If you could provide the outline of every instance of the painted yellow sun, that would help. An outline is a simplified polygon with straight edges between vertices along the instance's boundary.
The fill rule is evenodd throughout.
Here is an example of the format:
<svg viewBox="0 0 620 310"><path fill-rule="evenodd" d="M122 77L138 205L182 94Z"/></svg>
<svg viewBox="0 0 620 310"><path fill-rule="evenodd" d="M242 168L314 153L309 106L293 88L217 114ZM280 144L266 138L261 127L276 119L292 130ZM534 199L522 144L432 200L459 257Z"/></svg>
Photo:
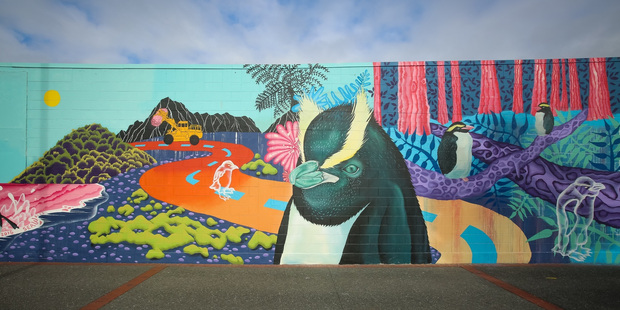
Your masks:
<svg viewBox="0 0 620 310"><path fill-rule="evenodd" d="M44 95L44 100L45 104L51 107L54 107L58 105L61 99L60 94L55 90L48 90Z"/></svg>

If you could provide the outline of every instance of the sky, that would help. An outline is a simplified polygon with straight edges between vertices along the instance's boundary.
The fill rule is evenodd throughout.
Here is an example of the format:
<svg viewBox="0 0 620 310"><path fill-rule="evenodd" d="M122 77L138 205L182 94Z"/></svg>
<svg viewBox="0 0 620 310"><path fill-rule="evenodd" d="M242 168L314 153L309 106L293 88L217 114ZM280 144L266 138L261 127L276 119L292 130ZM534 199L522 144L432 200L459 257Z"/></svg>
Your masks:
<svg viewBox="0 0 620 310"><path fill-rule="evenodd" d="M273 122L272 111L257 111L254 106L256 97L265 85L257 85L241 68L242 64L262 63L277 64L314 63L331 64L328 93L354 80L362 71L354 64L365 64L367 69L370 62L540 59L563 58L620 57L620 0L462 0L458 1L436 0L228 0L224 1L184 0L0 0L0 106L6 119L13 120L15 124L5 121L0 131L13 130L0 140L0 156L5 164L0 169L0 182L7 182L33 162L71 130L92 123L100 123L117 133L136 120L144 120L158 102L165 97L184 103L190 111L201 113L230 113L236 116L250 116L263 131ZM69 74L63 67L113 68L133 68L100 84L100 71L72 70ZM221 70L211 76L197 71L187 72L176 68L229 66L238 70ZM48 90L58 91L62 99L56 107L47 106L42 99ZM36 79L45 73L55 75L50 81ZM144 72L153 67L170 69ZM230 89L242 85L243 92ZM14 104L27 99L29 104ZM21 67L12 63L27 63Z"/></svg>
<svg viewBox="0 0 620 310"><path fill-rule="evenodd" d="M317 0L305 1L283 0L212 1L192 0L105 0L0 0L0 62L120 64L234 64L257 63L340 63L381 61L496 60L550 58L620 57L620 0L521 0L517 1L477 0L448 1L388 0Z"/></svg>

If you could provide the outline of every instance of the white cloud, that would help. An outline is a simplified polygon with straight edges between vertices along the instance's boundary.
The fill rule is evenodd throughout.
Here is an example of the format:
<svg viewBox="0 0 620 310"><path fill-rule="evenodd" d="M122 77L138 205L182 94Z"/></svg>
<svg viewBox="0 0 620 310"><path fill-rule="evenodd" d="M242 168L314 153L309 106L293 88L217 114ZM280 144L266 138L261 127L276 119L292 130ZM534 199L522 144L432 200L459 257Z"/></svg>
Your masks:
<svg viewBox="0 0 620 310"><path fill-rule="evenodd" d="M209 64L266 63L296 63L319 62L329 63L383 61L545 58L620 56L620 2L611 0L573 1L551 0L500 1L480 0L458 1L336 1L332 0L296 1L257 0L253 1L207 1L191 0L169 1L58 1L28 0L22 1L0 0L0 62L66 62L89 63L205 63Z"/></svg>

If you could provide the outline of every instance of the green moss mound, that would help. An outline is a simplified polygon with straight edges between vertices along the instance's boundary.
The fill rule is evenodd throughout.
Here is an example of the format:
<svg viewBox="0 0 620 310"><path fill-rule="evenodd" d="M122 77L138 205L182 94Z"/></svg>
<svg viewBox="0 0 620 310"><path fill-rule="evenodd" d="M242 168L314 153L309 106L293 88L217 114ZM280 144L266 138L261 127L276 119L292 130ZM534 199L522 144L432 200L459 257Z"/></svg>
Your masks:
<svg viewBox="0 0 620 310"><path fill-rule="evenodd" d="M215 249L220 250L226 246L227 242L240 243L244 234L250 233L249 228L229 226L224 233L217 229L210 229L199 222L182 215L185 211L182 207L178 207L164 213L160 213L150 220L141 215L132 220L125 221L116 219L110 216L106 217L100 217L89 224L88 229L91 234L90 238L91 244L119 243L124 242L137 245L143 245L147 244L152 248L144 255L149 259L160 259L165 256L164 251L179 247L183 247L184 252L191 255L199 254L205 257L209 256L206 246L211 246ZM242 259L231 255L227 260L234 264L244 263ZM159 229L165 230L166 236L158 233ZM120 207L119 212L124 208Z"/></svg>
<svg viewBox="0 0 620 310"><path fill-rule="evenodd" d="M124 142L106 128L98 124L92 124L74 130L59 141L38 160L13 179L10 183L31 184L75 184L98 183L134 168L138 168L156 163L155 159L143 151L136 148L129 144Z"/></svg>
<svg viewBox="0 0 620 310"><path fill-rule="evenodd" d="M248 247L253 250L257 248L258 246L262 246L265 249L271 249L273 245L275 245L277 241L277 236L275 235L268 235L263 232L259 231L256 231L248 243Z"/></svg>
<svg viewBox="0 0 620 310"><path fill-rule="evenodd" d="M230 254L223 254L222 253L221 258L235 265L243 265L244 263L242 258L241 257Z"/></svg>
<svg viewBox="0 0 620 310"><path fill-rule="evenodd" d="M131 215L134 211L134 209L131 205L127 204L118 208L118 213L122 215L127 216Z"/></svg>
<svg viewBox="0 0 620 310"><path fill-rule="evenodd" d="M188 246L187 246L183 249L184 253L191 255L201 254L204 258L208 258L209 256L209 252L207 248L202 247L198 247L197 245L192 244Z"/></svg>
<svg viewBox="0 0 620 310"><path fill-rule="evenodd" d="M278 170L270 164L265 162L260 158L260 154L256 153L254 157L256 159L243 165L239 168L244 171L248 169L255 172L257 176L264 175L276 175L278 172Z"/></svg>

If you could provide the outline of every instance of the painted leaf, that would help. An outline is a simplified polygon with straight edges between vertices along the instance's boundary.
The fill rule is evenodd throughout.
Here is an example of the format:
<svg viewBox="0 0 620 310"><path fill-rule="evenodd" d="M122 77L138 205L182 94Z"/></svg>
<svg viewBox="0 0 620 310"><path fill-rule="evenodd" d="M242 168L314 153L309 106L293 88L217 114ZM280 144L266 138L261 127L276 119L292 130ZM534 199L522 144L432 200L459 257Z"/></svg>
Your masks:
<svg viewBox="0 0 620 310"><path fill-rule="evenodd" d="M549 229L544 229L528 239L528 242L531 242L540 239L544 239L550 237L554 232L553 230Z"/></svg>
<svg viewBox="0 0 620 310"><path fill-rule="evenodd" d="M598 158L602 159L606 159L610 156L609 155L602 153L594 153L593 155Z"/></svg>
<svg viewBox="0 0 620 310"><path fill-rule="evenodd" d="M539 219L543 220L545 222L549 225L555 227L557 226L556 221L548 217L544 216L540 216Z"/></svg>
<svg viewBox="0 0 620 310"><path fill-rule="evenodd" d="M597 163L590 161L590 164L594 167L599 170L604 170L604 171L608 169L608 167L607 167L603 164Z"/></svg>

